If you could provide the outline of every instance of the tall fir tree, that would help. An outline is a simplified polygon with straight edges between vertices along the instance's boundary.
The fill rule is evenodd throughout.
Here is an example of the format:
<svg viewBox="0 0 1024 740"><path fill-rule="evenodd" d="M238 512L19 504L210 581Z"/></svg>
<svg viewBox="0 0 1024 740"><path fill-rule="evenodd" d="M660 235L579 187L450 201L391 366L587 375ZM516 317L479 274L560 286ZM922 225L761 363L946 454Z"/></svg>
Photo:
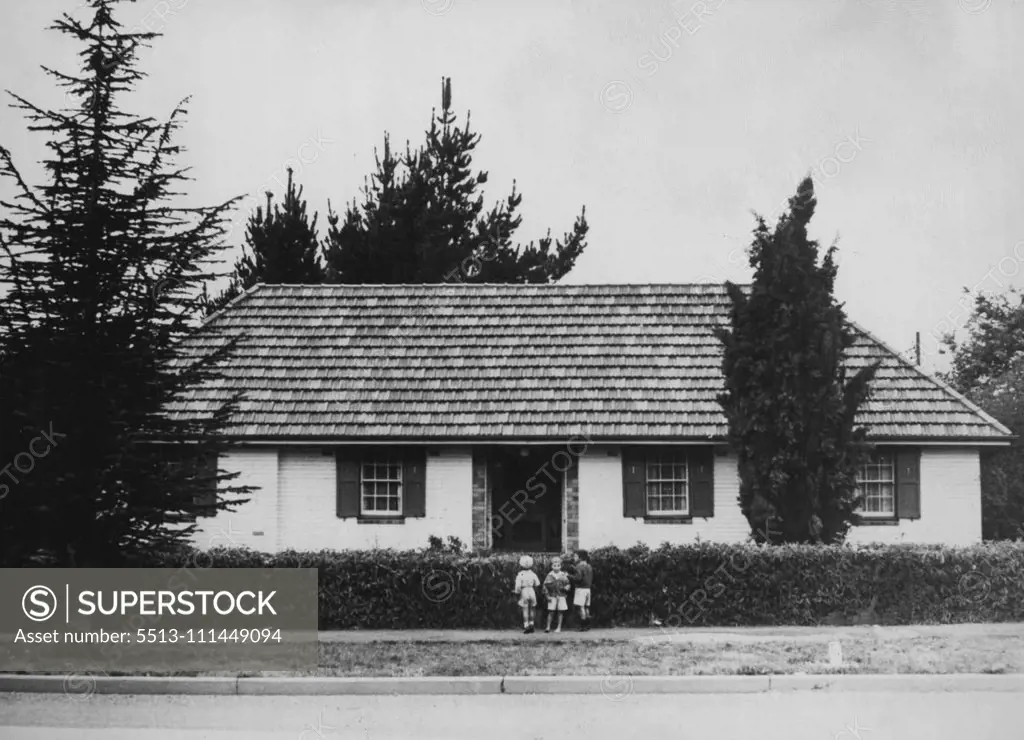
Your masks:
<svg viewBox="0 0 1024 740"><path fill-rule="evenodd" d="M117 104L145 77L136 67L136 53L159 34L124 32L112 13L119 0L90 0L91 21L81 22L64 13L51 28L80 42L81 72L72 75L44 68L81 105L52 111L12 94L15 107L24 111L31 129L47 136L46 184L32 187L21 174L8 150L0 148L0 174L15 186L14 200L0 202L0 280L6 293L0 313L0 475L0 559L4 566L45 565L95 566L135 564L189 542L197 513L241 503L248 489L227 484L234 476L218 472L213 462L225 446L222 428L235 403L211 410L207 419L178 419L171 412L174 401L201 383L217 379L216 365L231 348L230 340L198 363L177 355L173 349L197 316L195 297L220 249L231 201L213 207L180 208L170 202L188 175L172 163L179 150L172 140L186 112L183 101L164 122L126 112ZM221 496L212 504L210 497L219 484Z"/></svg>
<svg viewBox="0 0 1024 740"><path fill-rule="evenodd" d="M443 79L441 112L433 111L425 143L415 152L408 145L403 156L393 154L389 137L385 135L383 156L376 156L376 170L364 188L361 203L353 202L342 216L331 210L325 255L328 281L344 283L430 283L449 282L546 283L559 280L570 271L586 246L587 225L584 208L563 239L553 240L550 233L535 243L515 244L513 238L522 221L518 212L522 199L515 186L505 200L485 212L481 189L488 181L487 172L473 172L472 157L481 137L470 129L469 113L461 129L452 108L451 80Z"/></svg>
<svg viewBox="0 0 1024 740"><path fill-rule="evenodd" d="M272 204L273 195L269 190L266 194L266 208L259 207L251 214L247 226L242 258L236 262L234 274L226 291L208 305L207 311L212 312L221 308L232 299L257 283L274 284L318 284L324 281L324 271L320 261L320 242L317 231L318 214L314 212L311 220L308 215L306 202L302 197L303 188L295 186L293 172L289 167L287 184L283 204Z"/></svg>
<svg viewBox="0 0 1024 740"><path fill-rule="evenodd" d="M726 285L731 299L730 326L717 332L724 345L725 392L718 397L729 424L729 442L738 455L740 479L740 505L757 542L842 542L857 516L856 472L870 449L865 440L866 428L854 428L855 413L866 398L877 367L867 366L847 381L842 359L855 338L841 305L834 299L835 244L828 250L820 264L818 243L808 239L807 227L816 206L812 179L806 178L772 233L760 216L750 251L750 263L755 273L749 296L735 284Z"/></svg>

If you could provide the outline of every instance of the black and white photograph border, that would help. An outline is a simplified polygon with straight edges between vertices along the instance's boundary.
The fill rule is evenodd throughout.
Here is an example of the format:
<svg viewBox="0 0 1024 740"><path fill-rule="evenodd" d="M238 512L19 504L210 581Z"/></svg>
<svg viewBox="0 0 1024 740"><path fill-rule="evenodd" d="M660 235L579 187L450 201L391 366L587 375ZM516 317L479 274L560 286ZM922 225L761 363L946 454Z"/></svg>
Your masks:
<svg viewBox="0 0 1024 740"><path fill-rule="evenodd" d="M0 0L0 479L0 736L7 738L526 738L690 735L800 739L999 738L1013 735L1024 678L1024 229L1024 143L1013 133L1024 116L1017 40L1024 32L1024 2L1008 0L632 0L628 3L286 0Z"/></svg>

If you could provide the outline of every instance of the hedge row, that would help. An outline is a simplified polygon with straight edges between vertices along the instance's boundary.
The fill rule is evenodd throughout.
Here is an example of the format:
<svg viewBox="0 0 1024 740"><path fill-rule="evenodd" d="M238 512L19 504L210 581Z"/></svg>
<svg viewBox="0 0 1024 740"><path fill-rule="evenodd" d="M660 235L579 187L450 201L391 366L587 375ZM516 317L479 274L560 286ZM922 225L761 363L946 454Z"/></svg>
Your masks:
<svg viewBox="0 0 1024 740"><path fill-rule="evenodd" d="M655 619L670 626L806 625L864 623L895 624L1024 621L1024 543L1004 542L957 548L938 546L776 546L702 544L651 549L639 545L630 549L605 548L593 551L593 626L647 626ZM164 566L300 568L315 567L319 572L321 629L426 628L507 628L519 625L520 615L512 589L519 558L518 554L462 555L429 551L360 551L286 552L270 555L242 549L218 549L203 553L187 552L162 562ZM543 579L549 569L550 557L535 557L535 572Z"/></svg>

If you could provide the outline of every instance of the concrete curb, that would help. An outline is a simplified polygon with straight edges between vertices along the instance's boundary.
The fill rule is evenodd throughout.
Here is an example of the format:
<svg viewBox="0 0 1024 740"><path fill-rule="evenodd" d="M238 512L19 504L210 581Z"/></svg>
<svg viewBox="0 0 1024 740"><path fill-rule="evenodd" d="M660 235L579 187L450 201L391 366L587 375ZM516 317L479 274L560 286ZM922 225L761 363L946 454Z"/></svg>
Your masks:
<svg viewBox="0 0 1024 740"><path fill-rule="evenodd" d="M995 675L985 674L882 674L874 675L771 675L770 690L776 691L812 690L827 691L920 692L1024 692L1024 674Z"/></svg>
<svg viewBox="0 0 1024 740"><path fill-rule="evenodd" d="M93 694L152 695L252 695L258 696L359 695L601 694L613 701L621 701L634 694L718 694L799 691L854 692L1024 692L1024 674L998 675L975 674L932 675L926 674L709 676L532 676L368 678L340 677L141 677L0 675L0 694L10 692L64 694L72 698L83 698Z"/></svg>
<svg viewBox="0 0 1024 740"><path fill-rule="evenodd" d="M601 694L614 701L622 700L631 694L720 693L756 693L769 691L770 687L769 676L722 676L528 676L506 677L503 682L504 693L515 694Z"/></svg>
<svg viewBox="0 0 1024 740"><path fill-rule="evenodd" d="M242 695L440 695L465 694L501 694L502 677L420 677L398 678L312 677L285 677L281 678L237 678L237 694Z"/></svg>
<svg viewBox="0 0 1024 740"><path fill-rule="evenodd" d="M86 697L92 694L181 695L236 695L238 677L124 677L92 676L75 674L70 676L0 675L0 692L51 693L63 693L74 698Z"/></svg>

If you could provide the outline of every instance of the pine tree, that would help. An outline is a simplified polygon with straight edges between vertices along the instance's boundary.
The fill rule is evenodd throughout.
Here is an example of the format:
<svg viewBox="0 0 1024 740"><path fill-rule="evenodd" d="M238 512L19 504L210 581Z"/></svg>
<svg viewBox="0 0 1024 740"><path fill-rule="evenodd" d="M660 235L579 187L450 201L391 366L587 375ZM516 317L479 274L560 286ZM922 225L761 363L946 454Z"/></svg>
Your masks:
<svg viewBox="0 0 1024 740"><path fill-rule="evenodd" d="M469 113L461 129L452 108L451 81L446 78L442 84L442 102L440 115L433 111L425 143L415 152L407 146L405 155L397 156L391 151L390 138L385 134L382 158L375 151L376 171L365 186L361 203L353 202L342 216L330 210L326 254L328 280L343 283L430 283L447 282L546 283L559 280L570 271L585 248L588 228L583 208L572 229L557 241L549 234L536 242L516 246L512 240L522 221L518 213L522 198L514 185L508 197L485 213L481 189L487 182L487 172L473 173L472 155L481 137L470 129Z"/></svg>
<svg viewBox="0 0 1024 740"><path fill-rule="evenodd" d="M228 289L206 309L211 312L220 308L236 296L258 283L273 284L318 284L324 281L324 273L320 261L320 242L317 233L318 215L315 211L311 221L307 215L307 202L302 199L302 187L296 188L290 167L283 205L272 204L273 195L269 190L266 194L266 209L259 207L250 215L242 258L236 262L234 275Z"/></svg>
<svg viewBox="0 0 1024 740"><path fill-rule="evenodd" d="M232 201L211 207L179 208L169 202L188 175L172 163L180 149L171 142L186 112L184 100L164 122L125 112L117 103L145 77L136 67L136 52L159 34L123 32L112 11L118 0L91 0L92 21L81 22L64 13L51 28L82 43L80 73L71 75L43 68L81 103L76 109L48 110L12 94L33 130L47 135L46 184L35 188L24 180L8 150L0 148L0 173L16 187L14 201L0 201L0 280L6 293L0 315L0 466L0 559L5 567L36 564L82 566L134 564L188 542L197 512L215 486L232 479L211 465L224 446L221 430L234 404L212 409L206 419L178 419L170 412L173 402L198 384L217 379L215 365L232 348L229 340L203 360L193 361L175 354L175 345L197 317L196 296L221 245ZM240 503L247 488L222 485L217 509Z"/></svg>
<svg viewBox="0 0 1024 740"><path fill-rule="evenodd" d="M717 332L725 348L723 366L727 390L718 398L729 423L729 442L738 455L740 479L740 504L757 542L842 542L857 516L856 472L869 448L865 441L866 429L853 427L855 414L866 397L877 366L866 367L847 382L843 364L844 354L855 338L841 305L834 299L836 245L832 244L819 265L818 243L808 239L807 229L816 205L811 178L804 179L772 234L759 216L749 258L755 273L749 297L737 285L727 284L731 300L730 327Z"/></svg>

